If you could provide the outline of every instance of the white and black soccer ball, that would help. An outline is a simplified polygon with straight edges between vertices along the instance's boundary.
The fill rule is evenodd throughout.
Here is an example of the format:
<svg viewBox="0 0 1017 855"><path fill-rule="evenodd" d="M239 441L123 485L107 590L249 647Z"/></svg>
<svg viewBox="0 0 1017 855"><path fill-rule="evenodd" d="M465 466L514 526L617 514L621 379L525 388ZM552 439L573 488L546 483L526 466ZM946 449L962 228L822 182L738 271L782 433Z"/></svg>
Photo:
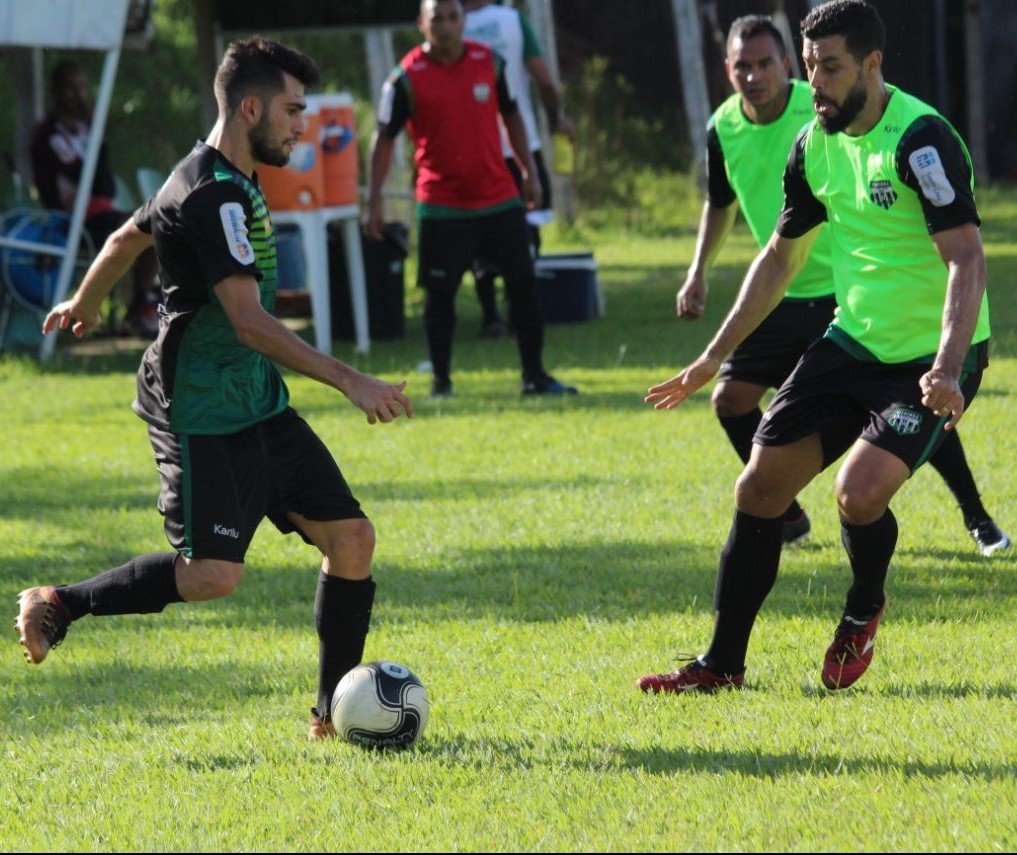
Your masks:
<svg viewBox="0 0 1017 855"><path fill-rule="evenodd" d="M430 702L427 691L418 677L403 665L388 661L371 661L357 666L347 673L338 684L332 699L331 716L337 735L356 745L374 748L405 748L411 746L421 737L428 723Z"/></svg>

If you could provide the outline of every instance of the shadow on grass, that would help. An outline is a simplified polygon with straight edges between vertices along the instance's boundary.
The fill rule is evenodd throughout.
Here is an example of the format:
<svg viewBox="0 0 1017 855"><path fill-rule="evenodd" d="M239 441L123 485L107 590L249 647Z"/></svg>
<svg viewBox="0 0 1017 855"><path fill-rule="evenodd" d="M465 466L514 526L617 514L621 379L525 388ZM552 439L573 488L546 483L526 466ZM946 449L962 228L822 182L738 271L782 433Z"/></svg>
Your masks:
<svg viewBox="0 0 1017 855"><path fill-rule="evenodd" d="M720 546L714 543L624 541L607 544L437 551L442 566L426 567L377 563L373 569L378 588L374 624L394 627L424 623L494 620L529 624L552 623L577 617L624 623L637 614L640 619L673 618L677 629L688 614L701 619L713 616L712 596ZM314 549L307 546L298 559L286 556L287 566L246 565L244 579L232 596L214 602L170 605L162 616L132 617L131 631L142 633L166 620L189 620L237 634L256 631L262 624L313 632L310 616L318 572ZM762 610L768 616L836 621L851 577L838 550L817 550L785 560L785 565ZM79 555L70 568L65 550L58 546L40 549L30 562L5 556L0 557L0 602L13 603L17 592L28 585L81 580L116 565L92 566ZM892 600L891 621L942 621L944 584L933 572L920 571L888 589ZM998 579L998 570L983 560L971 560L980 573L951 574L949 592L967 610L978 610L979 601L1008 595L1017 582ZM87 631L92 619L82 622L81 631ZM993 590L986 589L986 578L992 578Z"/></svg>
<svg viewBox="0 0 1017 855"><path fill-rule="evenodd" d="M901 775L905 777L935 778L959 776L988 781L1009 781L1015 773L1013 764L1002 761L998 763L953 761L938 762L857 756L849 750L842 754L801 752L766 752L751 748L739 749L694 747L687 749L656 748L640 749L611 744L601 745L573 740L552 740L546 744L528 740L477 739L466 736L449 737L428 734L415 749L429 759L453 768L479 769L498 768L528 769L563 766L584 771L636 770L654 775L727 773L764 779L775 779L872 773L880 777Z"/></svg>

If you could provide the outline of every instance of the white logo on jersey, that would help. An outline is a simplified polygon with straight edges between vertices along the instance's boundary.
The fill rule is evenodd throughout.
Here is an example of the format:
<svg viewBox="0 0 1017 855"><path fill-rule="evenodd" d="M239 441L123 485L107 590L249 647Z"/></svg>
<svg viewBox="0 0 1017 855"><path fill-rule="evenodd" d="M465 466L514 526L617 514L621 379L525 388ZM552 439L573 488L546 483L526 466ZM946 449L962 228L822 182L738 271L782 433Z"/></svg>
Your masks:
<svg viewBox="0 0 1017 855"><path fill-rule="evenodd" d="M236 260L245 265L253 263L254 259L254 250L247 238L248 232L243 207L239 202L228 202L221 205L219 211L225 238L230 253Z"/></svg>
<svg viewBox="0 0 1017 855"><path fill-rule="evenodd" d="M945 173L944 167L936 149L931 146L926 146L914 151L909 157L909 163L919 183L923 194L931 204L937 207L942 207L950 204L954 201L956 194Z"/></svg>

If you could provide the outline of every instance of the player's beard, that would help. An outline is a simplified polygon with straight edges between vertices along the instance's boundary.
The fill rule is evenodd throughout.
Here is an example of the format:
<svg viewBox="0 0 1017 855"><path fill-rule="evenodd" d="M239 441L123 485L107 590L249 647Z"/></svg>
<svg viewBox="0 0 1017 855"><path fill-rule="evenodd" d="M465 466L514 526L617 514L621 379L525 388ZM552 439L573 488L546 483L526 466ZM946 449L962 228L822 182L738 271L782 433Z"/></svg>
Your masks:
<svg viewBox="0 0 1017 855"><path fill-rule="evenodd" d="M289 155L281 145L273 145L271 138L271 127L264 115L249 132L249 140L253 158L258 162L268 165L282 167L288 163Z"/></svg>
<svg viewBox="0 0 1017 855"><path fill-rule="evenodd" d="M818 114L818 119L823 130L826 134L831 135L843 131L854 121L864 108L866 103L867 93L864 79L860 75L857 81L841 103L836 105L837 111L836 115Z"/></svg>

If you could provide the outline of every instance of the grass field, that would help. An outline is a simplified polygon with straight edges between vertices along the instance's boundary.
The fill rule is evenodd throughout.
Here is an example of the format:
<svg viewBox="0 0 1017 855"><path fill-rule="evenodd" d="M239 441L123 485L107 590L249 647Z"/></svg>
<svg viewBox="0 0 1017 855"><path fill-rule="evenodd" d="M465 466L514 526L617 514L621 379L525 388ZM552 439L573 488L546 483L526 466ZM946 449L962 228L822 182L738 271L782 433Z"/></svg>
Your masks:
<svg viewBox="0 0 1017 855"><path fill-rule="evenodd" d="M604 318L548 328L547 367L583 390L574 400L522 400L513 343L476 340L479 319L471 287L463 287L455 362L456 398L428 401L418 295L409 289L406 338L374 344L366 357L338 342L336 354L388 379L408 378L418 412L413 420L372 427L340 396L301 378L290 378L293 402L327 441L378 529L377 598L366 656L401 661L422 676L433 702L429 731L411 752L375 755L341 743L307 744L304 734L315 685L316 642L311 615L317 564L311 549L265 525L257 534L239 591L224 601L171 607L159 615L83 619L41 668L26 667L12 632L0 664L0 849L7 851L1014 851L1017 846L1017 739L1015 735L1017 566L1012 551L986 560L975 551L949 493L933 471L920 470L893 503L902 530L888 585L889 602L873 666L856 688L837 694L822 690L818 671L849 584L828 471L802 494L814 522L812 541L787 553L750 645L746 691L709 697L646 697L632 687L640 673L672 669L679 654L701 652L711 639L713 574L732 514L732 488L739 466L702 393L672 413L653 412L641 395L697 353L725 312L752 249L741 232L714 273L709 318L697 324L678 323L672 309L695 236L663 240L576 233L548 235L550 248L593 248L607 300ZM130 411L138 352L93 356L66 347L52 364L0 356L3 444L0 453L0 597L13 620L15 594L29 584L78 580L141 553L166 549L155 502L157 482L143 425ZM995 191L982 199L996 346L980 395L959 428L987 505L1011 536L1017 531L1014 414L1017 410L1017 246L1012 242L1017 196Z"/></svg>

